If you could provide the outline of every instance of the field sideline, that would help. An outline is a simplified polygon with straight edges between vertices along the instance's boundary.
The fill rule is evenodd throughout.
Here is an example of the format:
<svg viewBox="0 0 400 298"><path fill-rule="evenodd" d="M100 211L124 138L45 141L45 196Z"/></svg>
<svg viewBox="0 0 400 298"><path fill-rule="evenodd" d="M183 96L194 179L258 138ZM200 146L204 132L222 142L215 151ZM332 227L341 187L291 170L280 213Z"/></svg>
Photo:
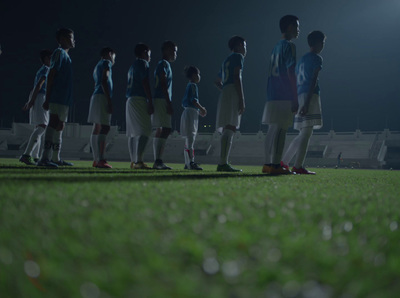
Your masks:
<svg viewBox="0 0 400 298"><path fill-rule="evenodd" d="M92 169L90 161L76 161L74 167L53 170L24 166L15 159L0 159L0 297L82 297L86 298L129 297L297 297L316 298L339 297L400 297L400 195L400 171L340 169L315 169L317 176L270 176L261 174L261 166L242 166L243 173L218 173L215 165L203 165L203 172L184 171L182 164L172 164L174 171L130 171L128 162L109 162L115 167L110 170Z"/></svg>

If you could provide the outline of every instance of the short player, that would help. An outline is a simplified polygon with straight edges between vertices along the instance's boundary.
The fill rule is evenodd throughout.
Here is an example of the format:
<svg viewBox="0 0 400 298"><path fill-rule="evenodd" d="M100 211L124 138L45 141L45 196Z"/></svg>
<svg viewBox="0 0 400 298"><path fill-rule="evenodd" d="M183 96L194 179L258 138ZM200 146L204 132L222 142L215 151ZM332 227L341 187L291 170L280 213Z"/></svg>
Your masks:
<svg viewBox="0 0 400 298"><path fill-rule="evenodd" d="M126 132L128 139L128 145L131 161L130 167L133 169L142 169L146 170L151 168L144 163L143 158L145 149L152 131L151 116L154 111L149 79L149 63L151 59L151 50L146 44L140 43L135 46L135 53L136 59L128 71L128 85L126 95L127 99L126 104Z"/></svg>
<svg viewBox="0 0 400 298"><path fill-rule="evenodd" d="M297 17L292 15L286 15L280 19L280 28L282 35L282 39L277 43L272 51L270 62L267 89L267 98L262 119L262 124L268 124L268 131L265 140L265 163L262 169L262 173L277 175L288 174L292 174L289 170L281 166L281 160L284 147L287 130L293 123L293 114L298 110L298 105L295 70L296 64L296 48L294 44L291 40L297 38L299 34L299 21Z"/></svg>
<svg viewBox="0 0 400 298"><path fill-rule="evenodd" d="M181 136L185 138L184 156L185 160L185 165L184 169L191 170L203 170L198 164L194 162L194 144L198 129L198 115L204 117L207 113L206 109L199 103L198 88L197 84L200 82L200 70L194 66L186 66L184 70L185 75L189 81L186 88L185 94L182 101L182 106L184 109L181 118L180 128Z"/></svg>
<svg viewBox="0 0 400 298"><path fill-rule="evenodd" d="M59 166L72 166L73 164L65 161L60 158L60 152L62 145L62 132L68 117L69 107L73 104L72 91L72 62L69 54L69 50L75 47L74 33L71 29L65 28L57 30L56 37L59 47L53 53L51 59L50 68L47 79L47 86L45 100L43 104L43 108L49 111L50 116L48 125L45 131L45 143L43 152L41 158L38 162L38 166L52 167L56 168Z"/></svg>
<svg viewBox="0 0 400 298"><path fill-rule="evenodd" d="M154 161L153 168L159 170L170 170L171 168L163 163L162 158L168 136L169 136L172 130L171 117L173 113L172 102L172 72L170 63L175 61L177 57L177 51L178 49L175 43L171 41L165 41L162 46L162 52L163 58L157 64L154 74L155 81L154 104L154 112L152 116L152 124L155 129L156 127L156 133L153 141Z"/></svg>
<svg viewBox="0 0 400 298"><path fill-rule="evenodd" d="M244 59L247 52L247 47L245 39L239 36L233 36L228 43L229 48L232 52L223 62L220 74L215 83L217 87L221 90L217 108L216 127L217 131L221 133L221 144L220 161L217 167L217 171L230 172L241 172L241 169L237 169L231 166L228 161L232 144L233 137L236 131L240 126L240 120L245 108L245 102L242 83L242 74Z"/></svg>
<svg viewBox="0 0 400 298"><path fill-rule="evenodd" d="M291 171L297 174L316 174L304 168L304 162L313 129L320 129L322 126L322 117L320 95L320 89L318 81L318 77L319 73L322 68L322 58L319 54L323 51L326 37L324 33L320 31L313 31L307 37L310 48L310 52L304 55L298 63L296 67L298 100L299 102L299 108L294 120L294 128L300 131L299 135L292 141L284 155L282 161L282 165L287 168L291 159L296 155L295 163Z"/></svg>
<svg viewBox="0 0 400 298"><path fill-rule="evenodd" d="M42 106L45 100L46 86L46 79L48 74L52 52L49 50L42 50L40 53L40 59L43 64L36 74L34 83L34 87L30 94L28 102L24 105L23 110L25 111L29 110L29 114L30 124L35 126L34 130L31 135L24 153L18 160L28 165L35 165L38 160L41 146L41 139L49 120L49 115L48 111L44 110Z"/></svg>
<svg viewBox="0 0 400 298"><path fill-rule="evenodd" d="M114 65L116 56L115 52L112 48L106 47L100 51L101 59L94 68L93 75L95 86L93 94L90 101L88 120L89 123L93 123L93 129L90 140L93 156L93 167L102 168L113 168L105 159L106 137L110 130L112 110L113 81L112 78L112 66Z"/></svg>

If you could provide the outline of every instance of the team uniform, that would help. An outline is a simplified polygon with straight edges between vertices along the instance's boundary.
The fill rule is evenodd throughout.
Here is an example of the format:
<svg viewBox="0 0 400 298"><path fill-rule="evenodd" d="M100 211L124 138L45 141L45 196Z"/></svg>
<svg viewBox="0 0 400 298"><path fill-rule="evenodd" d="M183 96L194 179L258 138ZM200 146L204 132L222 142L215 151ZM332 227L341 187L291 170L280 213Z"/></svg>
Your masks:
<svg viewBox="0 0 400 298"><path fill-rule="evenodd" d="M220 75L223 85L221 94L220 95L217 108L216 126L217 132L222 132L224 128L228 125L234 126L238 129L240 126L241 115L239 115L239 103L241 99L236 88L234 84L234 72L235 68L239 66L243 70L244 56L239 53L234 52L223 62Z"/></svg>
<svg viewBox="0 0 400 298"><path fill-rule="evenodd" d="M102 86L102 77L104 70L109 70L109 74L107 82L110 98L112 98L113 92L112 69L112 61L105 59L101 59L98 63L94 69L93 73L93 77L95 82L95 88L90 101L89 113L87 122L91 123L95 123L110 126L111 122L111 115L108 111L108 102L107 98L104 93Z"/></svg>
<svg viewBox="0 0 400 298"><path fill-rule="evenodd" d="M182 101L182 106L184 110L181 117L180 128L180 132L182 137L186 137L191 136L195 137L197 133L198 129L198 120L199 110L194 104L194 102L199 102L198 95L198 88L196 83L189 82L186 88L185 94Z"/></svg>
<svg viewBox="0 0 400 298"><path fill-rule="evenodd" d="M310 52L302 57L296 67L297 84L297 88L299 105L299 111L301 111L307 96L307 94L310 88L315 70L322 70L322 58L320 55ZM322 118L320 95L320 88L317 79L317 83L308 107L308 111L306 115L301 115L298 113L296 114L294 122L294 128L298 130L305 127L312 127L315 129L320 129L323 123Z"/></svg>
<svg viewBox="0 0 400 298"><path fill-rule="evenodd" d="M38 125L42 124L47 125L49 120L49 115L48 111L44 110L42 106L45 100L46 88L46 81L49 69L49 66L43 65L37 72L35 77L34 84L34 88L42 78L46 78L36 98L34 105L30 109L29 114L30 124L34 125Z"/></svg>
<svg viewBox="0 0 400 298"><path fill-rule="evenodd" d="M166 75L166 81L169 95L169 99L172 100L172 72L170 64L167 60L163 59L159 61L154 73L155 82L154 105L154 113L152 116L152 125L156 128L161 127L168 128L172 128L171 121L171 115L167 113L167 105L164 93L163 92L160 80L161 76Z"/></svg>

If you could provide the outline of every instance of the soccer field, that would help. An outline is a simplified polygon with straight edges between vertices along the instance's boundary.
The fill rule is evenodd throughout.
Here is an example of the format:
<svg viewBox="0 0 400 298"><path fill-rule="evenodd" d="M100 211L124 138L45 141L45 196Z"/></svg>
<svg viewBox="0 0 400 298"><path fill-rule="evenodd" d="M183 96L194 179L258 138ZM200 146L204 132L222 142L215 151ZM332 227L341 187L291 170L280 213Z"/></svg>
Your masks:
<svg viewBox="0 0 400 298"><path fill-rule="evenodd" d="M183 171L183 165L173 165L173 171L135 171L129 169L129 163L110 162L115 167L111 170L93 169L90 161L76 161L74 167L53 170L21 165L18 160L0 159L0 297L217 297L305 297L309 298L342 297L398 297L400 293L400 252L399 209L400 171L337 169L315 169L317 176L270 176L261 174L261 167L243 166L243 173L218 173L215 165L205 165L202 172Z"/></svg>

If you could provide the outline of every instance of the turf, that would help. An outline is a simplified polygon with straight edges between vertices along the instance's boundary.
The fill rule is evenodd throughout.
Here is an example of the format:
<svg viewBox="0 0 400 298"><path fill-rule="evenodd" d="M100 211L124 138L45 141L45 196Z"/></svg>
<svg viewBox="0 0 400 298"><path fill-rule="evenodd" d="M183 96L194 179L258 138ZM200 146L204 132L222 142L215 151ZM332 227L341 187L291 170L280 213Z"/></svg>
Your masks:
<svg viewBox="0 0 400 298"><path fill-rule="evenodd" d="M89 162L77 161L74 167L54 170L23 166L15 160L0 159L0 297L270 297L395 297L400 294L399 171L336 169L315 169L317 176L270 176L261 174L261 167L243 166L243 173L235 174L215 172L216 165L205 165L202 172L183 171L182 165L173 165L174 171L134 171L129 169L129 164L113 162L111 170L92 169Z"/></svg>

